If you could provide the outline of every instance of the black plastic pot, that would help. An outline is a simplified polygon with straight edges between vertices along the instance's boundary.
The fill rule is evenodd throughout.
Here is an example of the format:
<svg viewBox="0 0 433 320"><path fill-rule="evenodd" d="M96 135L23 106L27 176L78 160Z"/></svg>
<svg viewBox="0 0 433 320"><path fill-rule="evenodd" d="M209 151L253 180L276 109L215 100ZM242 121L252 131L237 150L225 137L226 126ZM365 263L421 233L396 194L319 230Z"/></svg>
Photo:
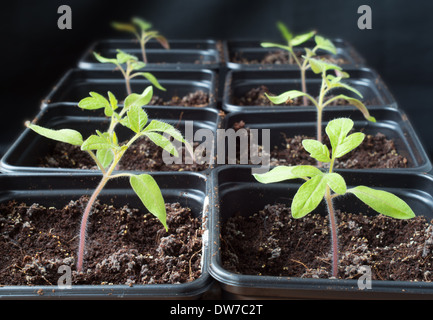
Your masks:
<svg viewBox="0 0 433 320"><path fill-rule="evenodd" d="M243 63L238 62L233 58L240 57L252 61L252 60L261 61L267 53L278 51L282 49L274 48L264 48L259 44L266 41L250 40L228 40L224 49L224 58L227 68L239 70L264 69L297 69L297 64L279 64ZM331 57L338 59L343 59L343 63L340 65L344 68L351 67L361 67L365 65L365 60L355 49L350 43L342 39L332 39L333 42L337 49L337 54ZM303 50L304 47L311 48L315 45L313 41L309 41L304 44L294 49L297 50ZM279 40L274 41L274 43L283 43ZM325 53L319 50L318 54L321 55Z"/></svg>
<svg viewBox="0 0 433 320"><path fill-rule="evenodd" d="M210 273L220 284L225 298L244 299L275 299L279 298L294 299L433 299L433 283L425 282L393 281L372 280L372 289L359 290L357 280L323 279L247 275L230 272L223 268L221 257L221 223L233 215L248 216L263 209L265 205L277 203L288 203L300 185L298 181L276 183L264 185L256 182L251 173L251 167L226 166L214 169L212 175L212 203L210 216L209 235L211 260ZM403 173L393 174L381 173L342 172L348 186L365 185L390 191L402 198L409 204L417 215L424 215L430 219L433 218L433 177L425 174L415 174ZM368 207L354 197L347 196L336 199L335 207L354 213L360 212L375 214L368 211ZM314 212L326 212L325 206L321 204Z"/></svg>
<svg viewBox="0 0 433 320"><path fill-rule="evenodd" d="M157 41L153 40L149 41L146 45L147 63L147 67L161 69L216 69L220 67L221 59L221 43L215 40L169 40L170 49L164 49ZM86 51L79 61L78 66L84 69L106 69L111 67L107 64L102 64L94 58L93 52L97 52L104 57L111 58L115 58L118 48L130 54L134 55L141 60L142 55L139 43L133 39L107 39L93 43Z"/></svg>
<svg viewBox="0 0 433 320"><path fill-rule="evenodd" d="M38 161L46 155L56 142L41 136L26 127L21 135L7 151L1 160L0 165L2 172L31 172L36 173L59 172L76 172L91 171L93 170L57 168L44 168L38 167ZM41 110L34 120L34 123L52 129L62 129L66 128L78 130L85 138L95 133L95 130L105 131L109 125L109 119L103 115L103 109L93 111L83 110L76 105L63 103L59 104L52 104ZM187 139L189 139L185 131L185 123L191 120L193 124L192 133L194 134L200 129L208 129L214 134L219 124L218 110L210 108L196 108L192 107L186 108L166 107L162 108L156 107L146 107L145 109L149 117L149 121L155 119L166 122L178 128ZM130 138L132 133L129 129L119 126L117 131L119 141L124 141ZM194 142L203 143L206 137L196 137L192 136L191 139L199 139ZM208 166L208 169L202 172L207 173L212 166Z"/></svg>
<svg viewBox="0 0 433 320"><path fill-rule="evenodd" d="M197 279L188 283L178 284L116 285L74 285L69 289L61 289L55 285L51 286L0 286L0 299L145 299L174 299L178 300L191 299L199 299L209 290L213 283L208 271L210 257L208 249L207 232L203 236L202 261L202 275ZM16 200L28 203L35 202L45 206L65 206L71 200L76 200L83 195L89 195L97 185L100 179L100 175L87 174L65 175L61 174L41 175L14 175L2 174L0 178L0 201ZM205 176L200 173L157 173L153 175L161 189L166 203L178 202L182 205L190 208L195 217L203 217L203 229L207 230L208 202L208 191L209 185ZM109 201L115 205L122 206L126 204L145 210L139 199L131 188L128 179L116 179L109 182L99 197L100 201Z"/></svg>
<svg viewBox="0 0 433 320"><path fill-rule="evenodd" d="M225 111L230 112L262 108L267 110L278 109L294 109L301 110L310 109L315 109L314 105L308 106L283 106L279 105L271 106L262 106L258 105L248 106L243 106L236 104L235 98L240 98L251 89L259 87L263 85L267 86L270 92L278 95L290 90L301 90L301 82L299 70L232 70L227 73L222 107ZM374 70L367 68L350 69L343 69L350 74L350 78L344 81L355 88L363 95L363 101L367 107L374 106L388 106L397 107L397 103L381 78ZM306 78L307 91L313 96L318 96L321 83L321 77L308 70ZM346 90L336 90L332 93L336 95L340 93L355 97L354 94ZM335 107L327 106L327 109Z"/></svg>
<svg viewBox="0 0 433 320"><path fill-rule="evenodd" d="M432 164L423 146L405 113L398 109L390 107L371 107L370 112L377 120L375 123L365 120L361 112L345 107L334 107L336 108L325 109L323 113L323 135L325 135L325 128L327 123L331 120L340 117L346 117L351 118L354 122L354 127L356 131L362 131L367 134L383 133L387 138L393 140L398 153L403 156L408 160L407 168L389 169L368 169L376 172L387 171L404 171L421 172L425 173L432 170ZM316 137L316 120L317 116L315 111L277 110L267 110L247 111L230 113L226 115L222 122L222 128L227 129L232 128L235 123L244 120L246 128L255 129L270 129L270 135L271 149L275 146L286 146L285 137L293 137L296 135L303 135L312 137ZM363 171L367 169L341 169L344 170L359 170ZM262 143L259 135L259 144Z"/></svg>
<svg viewBox="0 0 433 320"><path fill-rule="evenodd" d="M120 71L114 69L112 64L109 69L92 71L91 70L73 69L69 70L57 83L42 102L42 107L52 103L65 102L70 102L77 103L82 99L90 95L88 93L93 91L105 95L110 91L121 101L127 96L125 82ZM177 96L181 97L188 94L201 90L209 95L209 104L202 107L207 107L216 108L216 84L215 73L210 70L154 70L146 69L145 72L151 72L166 90L165 92L154 87L154 96L159 96L165 100ZM136 77L131 80L131 91L137 93L142 91L148 86L152 84L143 77Z"/></svg>

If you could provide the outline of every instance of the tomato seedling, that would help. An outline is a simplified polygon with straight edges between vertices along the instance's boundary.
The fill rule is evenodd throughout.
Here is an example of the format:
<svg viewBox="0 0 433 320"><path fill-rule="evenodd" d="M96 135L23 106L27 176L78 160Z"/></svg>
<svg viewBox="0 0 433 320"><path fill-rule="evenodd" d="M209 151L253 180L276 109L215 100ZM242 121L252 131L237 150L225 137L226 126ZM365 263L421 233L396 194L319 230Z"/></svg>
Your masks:
<svg viewBox="0 0 433 320"><path fill-rule="evenodd" d="M301 179L306 180L299 188L293 198L291 205L291 215L296 219L304 217L315 209L325 199L329 216L332 242L333 278L338 276L338 238L336 217L333 203L333 199L348 193L352 194L379 213L398 219L408 219L413 218L415 214L407 203L392 193L382 190L378 190L365 186L358 186L347 189L345 180L339 173L333 172L334 163L336 159L343 156L360 145L365 137L364 133L358 132L347 135L353 129L353 121L347 118L339 118L329 122L326 128L326 132L330 140L332 153L329 150L327 146L316 140L308 139L303 140L303 146L309 152L310 156L321 162L329 163L328 172L324 172L320 169L311 165L288 166L278 166L264 174L253 174L256 180L265 184L278 182L293 179Z"/></svg>

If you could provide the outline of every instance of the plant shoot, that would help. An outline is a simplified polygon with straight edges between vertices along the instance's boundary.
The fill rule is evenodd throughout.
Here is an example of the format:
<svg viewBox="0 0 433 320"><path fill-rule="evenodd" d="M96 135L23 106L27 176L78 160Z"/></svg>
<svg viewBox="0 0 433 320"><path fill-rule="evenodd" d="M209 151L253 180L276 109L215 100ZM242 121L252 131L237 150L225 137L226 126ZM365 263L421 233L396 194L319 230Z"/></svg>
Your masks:
<svg viewBox="0 0 433 320"><path fill-rule="evenodd" d="M106 58L95 52L93 53L95 57L99 62L104 63L111 63L115 65L121 72L125 80L126 90L128 95L132 94L130 80L138 76L142 76L148 80L157 88L161 90L165 91L166 89L160 85L158 81L154 75L148 72L137 72L144 68L146 64L138 60L136 56L131 55L119 49L118 48L116 58Z"/></svg>
<svg viewBox="0 0 433 320"><path fill-rule="evenodd" d="M320 142L322 142L322 117L323 109L334 101L341 99L345 100L359 109L367 120L372 122L376 122L375 118L370 115L368 110L364 103L358 99L343 94L339 94L331 98L325 99L331 91L337 88L345 89L354 93L362 99L363 97L359 91L346 83L341 81L349 77L347 73L342 71L342 68L336 65L312 58L309 58L311 68L315 74L321 74L321 85L318 98L315 98L309 94L298 90L291 90L283 93L278 96L270 96L265 93L265 94L270 101L275 104L280 104L292 99L299 97L305 97L311 101L316 108L317 112L317 135L316 139ZM337 75L327 74L328 70L334 70Z"/></svg>
<svg viewBox="0 0 433 320"><path fill-rule="evenodd" d="M113 22L112 25L116 30L132 33L136 37L140 44L142 55L143 62L146 63L148 62L146 52L146 46L147 42L153 38L157 40L166 50L170 48L169 44L167 40L164 36L160 35L158 31L151 30L153 24L147 21L137 17L133 17L130 23L125 23Z"/></svg>
<svg viewBox="0 0 433 320"><path fill-rule="evenodd" d="M70 129L52 130L26 121L26 126L37 133L50 139L79 146L91 156L102 173L102 178L89 200L83 213L79 235L79 245L77 263L77 271L82 272L86 243L86 227L92 207L100 193L109 180L120 177L128 177L132 188L150 213L158 218L167 231L165 202L159 187L153 177L148 174L135 175L130 173L113 174L119 162L126 151L138 138L145 136L159 146L176 157L178 153L171 140L162 134L170 136L176 140L184 143L191 154L192 148L184 139L179 131L169 124L154 119L148 123L148 117L142 106L148 104L152 97L153 91L152 86L148 86L141 94L130 94L125 100L123 108L119 108L116 97L108 91L108 99L95 92L90 92L90 96L81 100L78 105L80 108L88 110L104 109L104 114L111 119L109 127L106 132L97 131L84 140L80 132ZM134 134L128 142L120 146L115 130L118 124L129 128Z"/></svg>
<svg viewBox="0 0 433 320"><path fill-rule="evenodd" d="M338 245L337 224L332 200L336 197L349 193L354 195L377 212L396 219L409 219L415 217L414 213L407 203L395 195L386 191L373 189L365 186L358 186L348 189L344 178L339 174L333 171L335 160L343 156L360 145L365 136L362 132L358 132L348 135L353 127L353 121L346 118L339 118L329 122L326 128L326 132L330 140L332 153L327 146L316 140L307 139L303 140L303 146L309 152L310 156L321 162L329 163L329 169L326 173L316 167L307 165L291 166L279 166L264 174L253 174L256 180L265 184L278 182L291 179L303 179L307 181L301 185L295 195L291 204L291 211L293 218L297 219L305 216L314 210L325 199L328 211L331 231L333 268L333 278L338 276Z"/></svg>
<svg viewBox="0 0 433 320"><path fill-rule="evenodd" d="M269 48L276 47L288 51L289 57L289 63L293 64L295 62L301 73L301 80L302 92L307 93L306 80L306 72L310 67L310 58L317 56L317 50L323 50L329 52L335 55L337 50L332 41L316 34L316 31L311 31L307 33L295 36L293 34L282 22L278 22L277 25L283 37L287 42L287 45L265 42L260 44L262 47ZM301 61L295 51L294 47L299 46L314 37L315 45L312 49L304 48L305 52L304 60ZM307 105L307 101L306 97L303 97L304 105Z"/></svg>

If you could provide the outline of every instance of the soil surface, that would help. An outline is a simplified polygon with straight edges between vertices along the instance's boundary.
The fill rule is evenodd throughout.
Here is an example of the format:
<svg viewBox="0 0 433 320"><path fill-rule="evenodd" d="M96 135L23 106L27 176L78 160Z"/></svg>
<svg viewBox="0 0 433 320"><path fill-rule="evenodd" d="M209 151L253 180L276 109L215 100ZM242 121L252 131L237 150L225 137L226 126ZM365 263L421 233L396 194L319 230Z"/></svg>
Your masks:
<svg viewBox="0 0 433 320"><path fill-rule="evenodd" d="M189 164L184 163L180 164L165 164L163 157L163 149L155 144L147 138L144 137L139 139L126 151L119 164L119 170L159 171L202 171L207 169L209 165L207 163L201 164L197 163ZM82 151L79 147L64 143L58 141L54 146L50 153L38 161L40 167L77 169L98 169L94 161L87 153ZM185 148L182 146L178 151L179 155L182 154L182 160L185 159ZM187 162L184 160L181 162Z"/></svg>
<svg viewBox="0 0 433 320"><path fill-rule="evenodd" d="M234 96L232 100L233 104L240 106L271 106L275 107L282 106L305 106L303 97L298 97L277 105L272 103L265 95L265 93L271 96L277 96L277 94L271 92L267 86L261 85L261 86L253 88L248 91L242 96L238 97ZM338 99L331 102L328 106L347 106L351 104L343 99ZM376 103L372 100L373 101L364 101L364 105L370 105ZM333 95L329 95L324 98L324 102L334 97ZM307 99L307 106L311 106L313 105L310 100Z"/></svg>
<svg viewBox="0 0 433 320"><path fill-rule="evenodd" d="M354 169L387 168L405 168L409 166L407 158L399 154L395 146L394 142L381 133L374 135L366 135L363 142L357 148L340 158L336 159L335 164L335 168ZM317 163L304 148L302 144L302 140L307 139L315 139L315 137L310 137L299 135L292 137L285 137L286 146L271 146L270 163L271 166L284 165L317 165ZM236 130L247 127L244 121L240 121L232 126ZM330 142L328 138L325 134L323 143L331 150ZM259 146L259 152L263 152L261 146Z"/></svg>
<svg viewBox="0 0 433 320"><path fill-rule="evenodd" d="M245 64L274 64L278 65L283 64L295 64L295 62L290 63L287 51L281 50L277 50L265 54L262 59L249 59L243 56L243 53L239 51L234 53L232 58L232 62L236 63ZM349 62L345 59L329 54L325 54L317 56L323 60L330 63L339 65L344 64ZM303 60L302 55L305 53L302 51L296 51L297 57L302 64Z"/></svg>
<svg viewBox="0 0 433 320"><path fill-rule="evenodd" d="M59 277L58 268L63 265L70 266L72 271L72 284L123 284L182 283L192 281L201 275L202 221L193 217L190 209L181 207L178 203L166 204L168 232L153 215L127 206L116 208L111 205L97 203L89 220L87 231L87 249L85 260L84 271L79 274L75 271L76 255L78 248L77 236L81 218L87 199L83 197L76 201L72 201L63 208L46 208L37 204L28 205L14 202L0 204L0 285L57 285Z"/></svg>
<svg viewBox="0 0 433 320"><path fill-rule="evenodd" d="M317 214L312 214L300 219L292 219L289 206L283 204L268 205L262 210L249 217L235 216L225 222L222 229L222 260L224 268L230 271L243 274L311 278L330 278L332 274L332 266L331 248L328 218ZM372 269L372 280L433 281L433 225L422 216L407 220L399 220L380 215L371 217L363 215L337 212L339 239L339 264L338 277L345 279L357 279L363 274L359 272L361 266L368 266Z"/></svg>
<svg viewBox="0 0 433 320"><path fill-rule="evenodd" d="M149 105L168 106L175 106L198 107L204 107L208 105L210 101L209 94L199 89L198 91L190 93L188 95L181 97L177 96L173 96L170 100L166 100L156 95L155 94L149 104Z"/></svg>

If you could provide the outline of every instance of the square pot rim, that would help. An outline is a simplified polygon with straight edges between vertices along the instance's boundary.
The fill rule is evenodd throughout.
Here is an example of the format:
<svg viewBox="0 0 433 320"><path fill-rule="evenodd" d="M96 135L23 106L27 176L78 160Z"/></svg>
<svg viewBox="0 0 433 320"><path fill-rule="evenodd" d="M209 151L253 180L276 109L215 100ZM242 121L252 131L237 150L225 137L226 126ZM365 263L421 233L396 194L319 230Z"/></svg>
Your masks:
<svg viewBox="0 0 433 320"><path fill-rule="evenodd" d="M99 173L98 169L61 168L53 167L21 166L11 163L10 162L10 158L23 143L26 138L33 133L29 128L23 128L23 129L15 140L7 149L0 159L0 173L40 173L44 174L53 173L68 173L72 174L87 173ZM177 110L183 114L183 112L188 110L192 112L214 114L216 121L212 130L215 131L221 126L221 119L219 116L219 110L214 108L206 107L199 108L195 107L178 107L169 106L163 107L167 110ZM31 122L38 124L39 121L45 117L47 117L46 121L50 121L49 113L53 110L59 108L64 108L78 106L74 103L68 102L66 103L60 102L48 105L40 110ZM154 110L165 111L161 107L155 106L144 106L144 110ZM89 116L88 118L96 121L100 120L101 122L108 119L107 118L95 116ZM213 164L206 169L198 172L199 173L208 174L215 165ZM215 153L216 148L215 147L216 142L214 138L213 145L213 152ZM143 171L141 172L165 172L163 171ZM119 104L119 108L124 105ZM129 173L133 171L125 171ZM174 171L166 171L169 172L176 172ZM185 171L188 172L195 172L193 171Z"/></svg>
<svg viewBox="0 0 433 320"><path fill-rule="evenodd" d="M413 294L418 299L426 294L430 300L433 295L433 282L401 281L371 280L372 285L372 289L364 290L360 290L357 284L357 280L349 279L323 279L277 276L260 276L256 275L238 274L227 270L221 265L220 233L221 225L219 199L219 186L218 175L221 171L234 169L243 171L250 170L257 166L245 165L242 169L238 166L232 165L224 167L218 167L213 170L211 174L211 201L213 204L210 209L209 239L211 259L209 269L210 275L224 287L227 291L239 294L245 290L252 289L261 290L272 289L277 291L276 296L281 296L278 290L283 291L298 292L303 298L313 296L318 292L333 293L343 293L353 297L364 294L368 296L372 294L381 294L390 295L394 298L398 297L408 298ZM433 185L433 175L418 173L399 172L397 173L383 173L381 175L407 177L411 176L426 180ZM341 172L341 170L335 170L335 172ZM359 176L362 173L354 173Z"/></svg>
<svg viewBox="0 0 433 320"><path fill-rule="evenodd" d="M259 105L245 106L237 105L232 102L232 98L233 77L237 74L252 74L256 75L264 74L263 79L270 80L276 79L269 75L273 73L278 74L283 74L286 72L296 72L297 70L265 69L256 70L238 69L236 70L228 70L224 80L224 90L222 98L222 109L227 112L234 112L246 110L266 110L271 111L272 109L285 110L316 110L315 106L263 106ZM342 69L348 73L355 72L360 72L369 74L373 81L372 81L380 96L384 98L387 102L384 104L377 104L367 105L367 108L381 106L388 106L396 108L400 107L380 75L375 69L365 66L362 67L350 67ZM351 77L347 80L355 81L362 78ZM331 109L338 108L338 106L328 106L324 109ZM317 79L306 78L307 83ZM287 76L286 80L298 80L298 78L288 78ZM344 107L354 109L354 106L349 105ZM248 82L248 78L247 80L242 80L242 83Z"/></svg>
<svg viewBox="0 0 433 320"><path fill-rule="evenodd" d="M90 74L86 77L83 77L83 80L87 79L98 80L104 80L104 78L96 77L96 75L107 75L110 79L117 80L123 80L123 78L119 72L113 72L113 68L111 68L92 70L75 67L69 69L59 77L57 81L48 92L41 101L40 108L44 108L51 104L62 103L77 103L80 101L56 101L52 102L53 97L56 95L57 91L67 85L69 80L73 78L75 74ZM197 75L201 74L209 77L209 103L204 107L194 107L197 108L217 108L216 77L216 73L214 70L206 69L155 69L150 67L142 70L152 73L170 74L172 73ZM200 82L205 80L187 80L189 81ZM155 107L165 108L167 106L161 106L155 105ZM180 108L189 108L185 106L177 106ZM95 75L95 79L91 77Z"/></svg>
<svg viewBox="0 0 433 320"><path fill-rule="evenodd" d="M245 64L233 62L230 55L231 47L237 45L242 46L245 42L245 45L256 42L260 43L266 41L255 38L234 38L232 39L224 40L223 52L225 65L229 70L257 70L261 69L272 70L285 70L296 69L297 65L286 65L282 64L278 65L274 64ZM352 43L341 37L329 38L339 50L346 52L354 62L342 64L342 67L362 67L367 65L365 59L355 48ZM278 50L278 48L270 48L254 47L252 46L248 48L259 50L265 52L265 51ZM281 38L276 38L265 42L283 43L282 42ZM302 45L296 48L302 49L306 46Z"/></svg>
<svg viewBox="0 0 433 320"><path fill-rule="evenodd" d="M401 109L388 106L372 106L368 108L372 115L374 116L374 111L379 111L394 114L401 120L406 130L402 138L407 141L411 138L411 143L405 143L405 145L410 145L410 148L418 153L420 160L418 165L405 168L378 168L356 169L338 169L344 172L358 171L367 172L371 171L374 172L406 172L419 172L424 173L433 172L433 165L416 131L412 125L406 113ZM297 113L305 114L310 113L315 114L317 109L292 109L288 108L286 109L267 110L265 109L252 109L236 111L227 113L221 121L221 128L227 129L226 125L231 118L239 117L243 115L257 115L258 119L263 119L260 115L274 115L278 118L290 115L293 115L293 121L300 125L307 122L301 122L295 118ZM323 112L323 128L327 122L326 117L330 114L342 112L343 114L353 111L357 112L357 109L350 109L345 106L340 106L328 109L325 108ZM377 122L378 126L381 123Z"/></svg>
<svg viewBox="0 0 433 320"><path fill-rule="evenodd" d="M210 183L206 175L195 172L152 172L151 175L158 179L158 176L171 178L175 177L190 176L204 184L204 188L200 191L204 194L204 202L200 214L202 218L202 226L204 231L202 238L203 263L200 277L190 282L173 284L135 284L131 286L124 284L111 285L107 284L101 285L72 285L71 288L61 288L55 285L36 285L32 286L20 285L4 285L0 286L0 299L50 299L54 298L73 299L91 298L102 299L162 299L193 299L198 297L208 291L214 283L209 273L209 262L210 262L208 234L209 226L209 206L208 202L210 187ZM65 173L48 173L44 174L32 173L8 173L0 175L0 185L3 180L12 179L20 179L26 182L28 178L37 179L44 178L48 180L53 179L59 179L83 181L83 189L75 189L66 183L62 187L62 191L70 189L75 193L69 193L64 196L75 196L73 194L79 195L79 190L86 190L85 183L88 181L99 179L102 175L93 173L80 173L72 175ZM1 201L13 198L16 192L20 192L24 190L9 190L7 186L0 193L6 193L8 198ZM46 190L57 192L57 189L32 189L32 193L42 191L46 195ZM126 187L121 187L121 189L130 190ZM130 172L137 174L142 172ZM118 190L118 186L112 190ZM182 194L180 196L184 197L186 195ZM162 190L166 189L161 187Z"/></svg>
<svg viewBox="0 0 433 320"><path fill-rule="evenodd" d="M217 47L218 40L209 38L203 39L172 39L168 38L168 43L200 43L215 44L215 48L200 49L195 49L191 48L187 49L165 49L161 47L161 49L147 49L146 51L152 51L157 52L160 54L166 54L169 50L171 55L172 53L179 54L185 53L201 55L199 54L206 54L215 58L215 60L210 63L188 63L184 62L172 63L147 63L147 67L162 70L171 70L175 69L179 70L184 69L198 70L205 69L218 69L222 62L220 53ZM109 38L109 37L94 41L86 48L78 60L77 65L78 68L88 70L96 70L107 69L107 65L96 62L92 62L88 59L98 46L115 42L122 42L130 44L137 40L133 38ZM137 49L139 49L139 45L137 42ZM152 38L150 41L155 42ZM122 50L122 47L117 48Z"/></svg>

